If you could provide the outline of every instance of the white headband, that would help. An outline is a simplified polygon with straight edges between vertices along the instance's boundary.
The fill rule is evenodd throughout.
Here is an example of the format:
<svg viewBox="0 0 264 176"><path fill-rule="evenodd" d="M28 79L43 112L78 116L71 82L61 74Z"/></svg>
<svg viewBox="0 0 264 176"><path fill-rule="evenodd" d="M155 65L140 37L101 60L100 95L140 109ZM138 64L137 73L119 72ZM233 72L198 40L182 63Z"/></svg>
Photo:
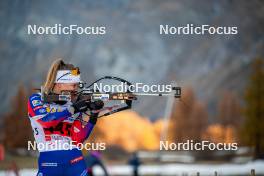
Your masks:
<svg viewBox="0 0 264 176"><path fill-rule="evenodd" d="M79 83L81 81L80 78L80 74L76 74L74 73L73 75L73 70L58 70L57 73L55 83Z"/></svg>

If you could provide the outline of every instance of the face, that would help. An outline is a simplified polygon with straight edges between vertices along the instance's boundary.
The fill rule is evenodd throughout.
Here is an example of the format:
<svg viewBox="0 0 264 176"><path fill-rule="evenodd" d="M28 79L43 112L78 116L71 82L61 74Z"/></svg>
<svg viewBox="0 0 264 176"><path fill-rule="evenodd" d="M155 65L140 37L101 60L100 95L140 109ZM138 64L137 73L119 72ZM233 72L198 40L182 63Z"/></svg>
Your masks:
<svg viewBox="0 0 264 176"><path fill-rule="evenodd" d="M77 83L55 83L53 91L56 93L58 93L58 94L62 92L62 91L66 91L73 92L78 90L79 84Z"/></svg>

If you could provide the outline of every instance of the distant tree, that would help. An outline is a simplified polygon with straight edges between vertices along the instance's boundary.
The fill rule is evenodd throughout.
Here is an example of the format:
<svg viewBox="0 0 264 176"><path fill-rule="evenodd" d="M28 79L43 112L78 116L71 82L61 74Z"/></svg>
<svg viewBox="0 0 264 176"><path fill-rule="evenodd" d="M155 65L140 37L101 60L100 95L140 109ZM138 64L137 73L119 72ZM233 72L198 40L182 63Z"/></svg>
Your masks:
<svg viewBox="0 0 264 176"><path fill-rule="evenodd" d="M28 147L27 146L27 142L28 140L32 140L32 131L30 126L30 122L27 116L27 98L28 96L24 88L25 87L20 86L18 89L17 95L13 98L11 105L11 111L5 116L4 123L4 143L7 149L22 148Z"/></svg>
<svg viewBox="0 0 264 176"><path fill-rule="evenodd" d="M174 108L170 119L171 127L170 131L170 135L169 135L172 141L177 142L181 142L185 140L186 140L186 131L188 120L189 122L190 113L192 110L193 105L194 101L194 95L192 90L188 88L189 89L184 89L184 91L182 97L182 101L180 102L174 102ZM187 105L188 103L188 107Z"/></svg>
<svg viewBox="0 0 264 176"><path fill-rule="evenodd" d="M264 158L264 78L263 59L257 59L253 62L252 67L252 71L248 85L248 86L245 93L245 106L244 111L245 119L242 132L242 136L245 142L249 145L254 146L254 157L255 159Z"/></svg>
<svg viewBox="0 0 264 176"><path fill-rule="evenodd" d="M191 140L200 141L201 139L203 130L205 130L207 125L207 114L205 106L200 102L196 100L193 90L190 88L185 88L182 97L182 101L180 102L175 103L170 122L171 124L170 135L169 135L172 141L177 142L183 142L187 140Z"/></svg>
<svg viewBox="0 0 264 176"><path fill-rule="evenodd" d="M227 130L231 128L233 131L234 136L233 136L235 141L238 142L240 142L238 133L241 127L242 121L243 121L241 113L241 109L239 101L237 97L234 93L229 91L224 91L220 98L220 99L218 103L218 107L217 118L218 122L221 126L223 128L222 133L223 141L226 141L226 136L228 136L229 130Z"/></svg>
<svg viewBox="0 0 264 176"><path fill-rule="evenodd" d="M237 97L233 92L225 91L221 97L219 102L218 105L218 114L217 116L219 123L225 127L229 126L230 125L238 128L241 123L241 110L238 98Z"/></svg>
<svg viewBox="0 0 264 176"><path fill-rule="evenodd" d="M215 143L233 143L237 141L237 136L236 136L234 127L230 126L225 126L218 124L215 123L208 126L207 129L204 134L203 137L204 140L208 140Z"/></svg>
<svg viewBox="0 0 264 176"><path fill-rule="evenodd" d="M197 101L194 105L193 109L190 115L191 116L189 124L189 136L195 141L200 141L202 137L201 137L204 131L205 131L208 124L208 116L205 105L202 103Z"/></svg>

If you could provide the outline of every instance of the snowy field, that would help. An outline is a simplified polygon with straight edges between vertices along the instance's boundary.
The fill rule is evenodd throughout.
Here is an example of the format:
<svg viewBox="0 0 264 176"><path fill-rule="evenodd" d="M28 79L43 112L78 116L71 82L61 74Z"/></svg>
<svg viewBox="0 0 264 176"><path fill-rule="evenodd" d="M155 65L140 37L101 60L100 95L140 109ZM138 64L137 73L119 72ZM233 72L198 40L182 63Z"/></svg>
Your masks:
<svg viewBox="0 0 264 176"><path fill-rule="evenodd" d="M252 168L256 170L256 174L264 175L264 161L256 161L254 162L250 162L246 164L223 164L219 165L213 164L177 164L155 165L145 165L140 167L140 174L143 175L183 175L181 174L190 175L194 175L198 172L200 172L200 175L214 175L215 170L221 175L249 175ZM125 165L115 165L107 167L111 175L120 175L124 176L127 175L131 175L132 167ZM30 169L25 169L20 171L20 176L36 176L36 170ZM12 176L15 174L1 171L0 176ZM95 168L96 175L101 175L101 171L100 168Z"/></svg>

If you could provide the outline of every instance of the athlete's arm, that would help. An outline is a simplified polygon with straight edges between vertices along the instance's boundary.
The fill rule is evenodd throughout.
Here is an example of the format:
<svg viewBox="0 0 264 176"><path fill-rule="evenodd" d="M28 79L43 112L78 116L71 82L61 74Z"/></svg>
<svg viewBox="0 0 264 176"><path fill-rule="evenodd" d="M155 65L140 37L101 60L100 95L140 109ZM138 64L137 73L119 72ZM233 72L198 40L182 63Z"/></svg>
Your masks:
<svg viewBox="0 0 264 176"><path fill-rule="evenodd" d="M43 103L41 100L41 96L38 94L34 94L29 98L28 103L28 113L30 118L32 118L38 122L44 127L47 128L52 126L56 126L57 124L65 119L70 116L71 116L71 112L67 109L64 110L60 112L54 111L56 112L48 112L46 107L43 107Z"/></svg>
<svg viewBox="0 0 264 176"><path fill-rule="evenodd" d="M96 123L97 119L95 118L90 118L90 119L86 125L84 127L81 122L82 121L76 120L74 122L72 128L72 140L76 142L77 144L79 143L83 143L90 135Z"/></svg>

